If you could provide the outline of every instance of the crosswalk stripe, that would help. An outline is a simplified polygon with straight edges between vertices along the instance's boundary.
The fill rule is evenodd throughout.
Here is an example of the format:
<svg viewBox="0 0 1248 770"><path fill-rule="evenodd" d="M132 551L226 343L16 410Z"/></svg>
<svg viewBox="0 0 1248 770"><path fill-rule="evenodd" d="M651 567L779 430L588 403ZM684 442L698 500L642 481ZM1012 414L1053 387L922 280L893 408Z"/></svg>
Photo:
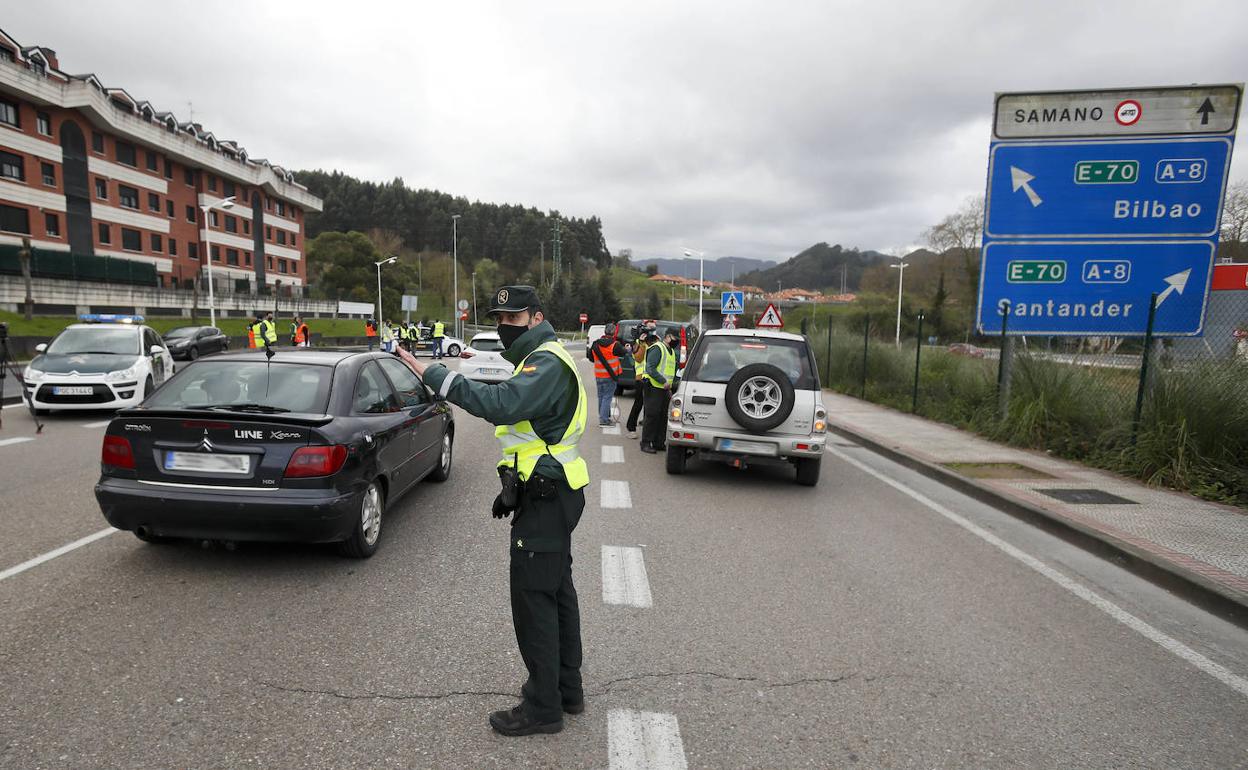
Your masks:
<svg viewBox="0 0 1248 770"><path fill-rule="evenodd" d="M613 770L685 770L687 766L677 718L673 714L617 709L608 712L609 750L609 767Z"/></svg>
<svg viewBox="0 0 1248 770"><path fill-rule="evenodd" d="M606 464L621 463L625 462L623 447L616 445L605 445L601 447L601 463Z"/></svg>
<svg viewBox="0 0 1248 770"><path fill-rule="evenodd" d="M623 546L602 546L602 590L604 603L642 608L650 608L653 602L645 566L642 548Z"/></svg>
<svg viewBox="0 0 1248 770"><path fill-rule="evenodd" d="M13 437L15 438L4 439L0 440L0 447L12 445L25 442L32 441L33 437Z"/></svg>
<svg viewBox="0 0 1248 770"><path fill-rule="evenodd" d="M632 508L629 481L603 480L600 486L600 507L605 508Z"/></svg>

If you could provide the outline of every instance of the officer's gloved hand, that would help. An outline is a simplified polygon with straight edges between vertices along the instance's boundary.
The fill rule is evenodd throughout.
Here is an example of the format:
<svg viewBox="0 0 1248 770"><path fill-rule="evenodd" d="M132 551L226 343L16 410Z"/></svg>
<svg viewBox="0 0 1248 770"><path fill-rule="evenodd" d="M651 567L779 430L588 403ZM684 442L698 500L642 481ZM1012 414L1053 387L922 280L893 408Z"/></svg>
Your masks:
<svg viewBox="0 0 1248 770"><path fill-rule="evenodd" d="M506 507L503 503L501 494L494 499L492 506L492 516L497 519L501 519L510 516L514 509Z"/></svg>

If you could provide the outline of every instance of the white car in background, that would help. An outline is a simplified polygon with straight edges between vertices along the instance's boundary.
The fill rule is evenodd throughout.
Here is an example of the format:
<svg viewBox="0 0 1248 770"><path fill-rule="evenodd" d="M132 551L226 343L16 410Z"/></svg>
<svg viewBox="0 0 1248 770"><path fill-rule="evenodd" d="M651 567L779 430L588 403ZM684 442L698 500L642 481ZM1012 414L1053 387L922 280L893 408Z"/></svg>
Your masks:
<svg viewBox="0 0 1248 770"><path fill-rule="evenodd" d="M605 325L599 324L588 326L585 344L585 351L587 359L592 360L591 349L593 342L601 338L605 332Z"/></svg>
<svg viewBox="0 0 1248 770"><path fill-rule="evenodd" d="M499 382L510 378L514 369L513 365L501 356L504 347L497 332L483 332L474 336L469 345L460 355L461 359L459 373L468 379L487 382Z"/></svg>

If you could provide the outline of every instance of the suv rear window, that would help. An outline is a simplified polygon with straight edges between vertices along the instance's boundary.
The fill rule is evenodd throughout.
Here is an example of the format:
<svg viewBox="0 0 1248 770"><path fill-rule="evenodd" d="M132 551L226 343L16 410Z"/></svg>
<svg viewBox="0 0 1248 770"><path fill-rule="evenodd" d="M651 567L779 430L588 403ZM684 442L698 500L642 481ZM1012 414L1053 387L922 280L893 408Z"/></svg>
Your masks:
<svg viewBox="0 0 1248 770"><path fill-rule="evenodd" d="M262 404L300 413L324 414L326 410L332 374L331 367L303 364L205 360L197 362L178 373L148 398L144 405L155 408L202 408L212 406L236 404Z"/></svg>
<svg viewBox="0 0 1248 770"><path fill-rule="evenodd" d="M815 390L818 386L811 355L804 341L722 335L711 335L703 338L687 365L684 378L692 381L725 383L741 368L751 364L764 363L776 366L787 375L796 389Z"/></svg>

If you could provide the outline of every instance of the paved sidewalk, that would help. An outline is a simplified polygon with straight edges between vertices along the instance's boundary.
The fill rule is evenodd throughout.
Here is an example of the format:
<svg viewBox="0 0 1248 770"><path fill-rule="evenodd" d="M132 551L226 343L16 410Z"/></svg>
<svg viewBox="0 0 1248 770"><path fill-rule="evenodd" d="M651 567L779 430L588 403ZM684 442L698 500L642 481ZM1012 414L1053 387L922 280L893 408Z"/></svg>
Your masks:
<svg viewBox="0 0 1248 770"><path fill-rule="evenodd" d="M825 391L823 396L833 427L916 462L921 471L946 481L950 476L1004 501L1017 504L1099 540L1248 608L1248 513L1233 507L1204 501L1186 494L1153 487L1109 472L1093 469L1039 452L1008 447L958 429L844 395ZM1076 496L1105 492L1131 502L1108 503L1064 502L1040 490L1085 490ZM1036 474L999 464L1015 464L1048 477L1035 478Z"/></svg>

